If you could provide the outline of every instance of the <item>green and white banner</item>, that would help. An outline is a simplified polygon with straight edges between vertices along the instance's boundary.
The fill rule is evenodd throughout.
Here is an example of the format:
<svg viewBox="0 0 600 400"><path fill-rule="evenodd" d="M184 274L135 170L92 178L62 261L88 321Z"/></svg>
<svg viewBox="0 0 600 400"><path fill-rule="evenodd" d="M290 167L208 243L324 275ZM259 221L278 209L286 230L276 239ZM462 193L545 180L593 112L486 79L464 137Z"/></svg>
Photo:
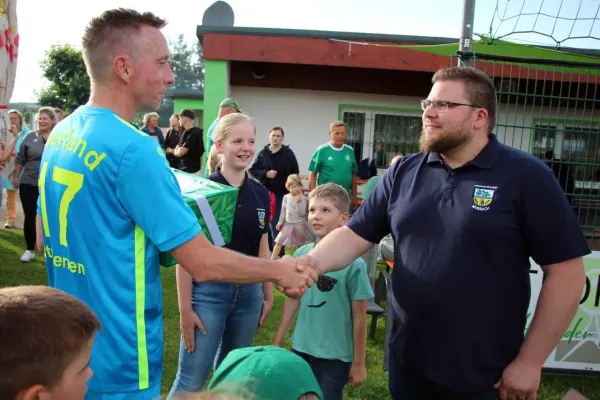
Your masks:
<svg viewBox="0 0 600 400"><path fill-rule="evenodd" d="M599 289L600 277L600 251L594 251L589 255L583 258L587 277L586 284L581 297L579 308L569 327L557 345L544 364L545 368L561 370L600 371L600 293ZM531 298L527 318L526 332L532 320L542 285L543 273L540 267L531 260Z"/></svg>

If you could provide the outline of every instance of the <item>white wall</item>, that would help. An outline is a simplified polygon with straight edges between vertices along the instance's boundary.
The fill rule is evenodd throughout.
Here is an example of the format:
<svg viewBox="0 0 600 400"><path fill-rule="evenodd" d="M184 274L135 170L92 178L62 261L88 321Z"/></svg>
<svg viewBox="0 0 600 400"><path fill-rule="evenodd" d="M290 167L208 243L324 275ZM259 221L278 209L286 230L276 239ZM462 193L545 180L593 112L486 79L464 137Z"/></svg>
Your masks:
<svg viewBox="0 0 600 400"><path fill-rule="evenodd" d="M550 125L554 125L560 127L584 124L588 125L591 120L597 121L600 120L600 110L597 110L593 113L588 109L584 111L580 105L578 111L564 107L559 109L557 106L535 106L535 107L503 103L499 105L498 127L495 132L501 142L519 149L529 152L535 124ZM560 148L556 148L555 153L559 152ZM560 142L556 146L561 147Z"/></svg>
<svg viewBox="0 0 600 400"><path fill-rule="evenodd" d="M338 109L340 104L397 107L420 109L420 98L414 97L351 93L231 86L231 96L239 102L241 108L254 119L257 129L257 152L268 143L269 129L274 126L282 126L285 131L285 144L290 145L298 159L301 174L307 174L311 156L318 146L328 141L328 130L330 122L338 118ZM498 123L503 126L498 127L495 132L501 142L525 151L530 151L533 122L535 118L546 117L564 119L577 119L581 121L600 120L600 109L592 116L588 109L584 119L581 112L574 113L572 109L561 109L545 107L535 107L502 103L499 107Z"/></svg>
<svg viewBox="0 0 600 400"><path fill-rule="evenodd" d="M268 136L270 128L274 126L281 126L285 131L285 139L284 143L292 148L298 159L301 174L308 174L308 167L312 154L318 146L328 141L329 124L338 118L338 109L340 104L350 104L372 106L382 106L416 108L420 107L420 98L415 97L380 95L318 91L231 86L231 97L238 101L242 110L253 118L257 128L257 152L268 143Z"/></svg>

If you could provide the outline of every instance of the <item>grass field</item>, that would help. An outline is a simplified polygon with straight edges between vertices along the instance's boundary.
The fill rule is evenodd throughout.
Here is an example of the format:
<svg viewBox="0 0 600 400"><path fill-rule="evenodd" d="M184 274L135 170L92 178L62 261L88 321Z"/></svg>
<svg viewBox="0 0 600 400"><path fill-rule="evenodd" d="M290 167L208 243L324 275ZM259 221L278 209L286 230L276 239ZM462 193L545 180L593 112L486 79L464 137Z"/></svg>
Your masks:
<svg viewBox="0 0 600 400"><path fill-rule="evenodd" d="M19 259L22 253L24 243L21 231L11 231L0 229L0 287L22 285L47 284L45 267L39 254L35 262L24 264L20 263ZM175 376L178 359L179 337L179 317L178 313L174 273L174 269L163 269L162 275L164 298L165 342L163 388L163 394L168 392ZM381 320L375 341L369 338L367 353L367 367L369 375L366 383L356 389L349 388L346 392L345 399L360 400L382 400L390 398L387 388L387 374L382 370L383 348L383 325ZM569 388L575 388L590 399L600 399L600 379L593 377L572 377L544 375L538 398L544 400L560 400ZM264 327L260 330L255 342L256 345L270 344L277 326L283 300L283 296L277 293L274 307Z"/></svg>

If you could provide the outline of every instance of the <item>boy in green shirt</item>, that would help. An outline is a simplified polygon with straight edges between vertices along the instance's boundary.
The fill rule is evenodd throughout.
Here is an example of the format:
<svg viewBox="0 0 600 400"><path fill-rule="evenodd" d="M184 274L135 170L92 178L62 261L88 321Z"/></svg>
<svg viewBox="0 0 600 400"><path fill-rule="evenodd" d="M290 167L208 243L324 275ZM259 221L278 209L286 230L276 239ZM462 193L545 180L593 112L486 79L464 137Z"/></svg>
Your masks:
<svg viewBox="0 0 600 400"><path fill-rule="evenodd" d="M367 300L373 297L373 292L368 278L366 264L362 258L358 258L346 268L320 276L318 282L306 291L301 299L285 299L281 320L273 342L277 346L281 346L297 312L298 316L292 340L292 351L306 360L311 367L320 386L325 400L342 400L344 386L349 381L354 386L359 386L366 378L365 354L366 348L366 322ZM315 188L309 195L309 211L308 222L318 241L347 222L349 215L349 197L347 191L338 184L328 183ZM307 254L316 244L311 242L295 251L294 258Z"/></svg>
<svg viewBox="0 0 600 400"><path fill-rule="evenodd" d="M347 133L347 125L341 121L335 121L330 124L329 134L330 142L319 146L313 155L309 167L309 190L312 191L316 186L331 182L339 185L346 189L351 196L353 210L357 205L357 177L358 167L353 147L345 144Z"/></svg>

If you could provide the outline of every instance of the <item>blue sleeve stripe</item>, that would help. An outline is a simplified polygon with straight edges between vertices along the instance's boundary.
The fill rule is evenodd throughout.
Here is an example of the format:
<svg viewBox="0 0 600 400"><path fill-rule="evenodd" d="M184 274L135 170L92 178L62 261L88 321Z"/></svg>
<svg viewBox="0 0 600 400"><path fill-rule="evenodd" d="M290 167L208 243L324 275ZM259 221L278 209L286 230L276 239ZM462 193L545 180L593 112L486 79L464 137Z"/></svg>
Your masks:
<svg viewBox="0 0 600 400"><path fill-rule="evenodd" d="M135 252L134 256L135 264L135 299L136 303L135 307L138 354L138 380L139 390L146 390L149 386L149 369L146 330L145 315L145 296L146 292L145 281L145 272L146 268L145 261L145 256L146 236L140 227L136 225L134 237L134 246Z"/></svg>

